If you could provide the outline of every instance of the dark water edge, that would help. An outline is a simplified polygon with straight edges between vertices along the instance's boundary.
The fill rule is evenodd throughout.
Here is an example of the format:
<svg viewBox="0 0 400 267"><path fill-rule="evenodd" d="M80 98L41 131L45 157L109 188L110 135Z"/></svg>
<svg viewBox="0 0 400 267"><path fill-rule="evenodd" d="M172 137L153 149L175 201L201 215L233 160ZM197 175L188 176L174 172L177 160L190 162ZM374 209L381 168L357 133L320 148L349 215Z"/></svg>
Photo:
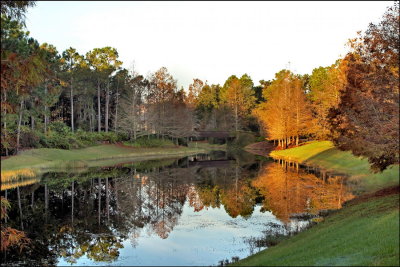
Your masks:
<svg viewBox="0 0 400 267"><path fill-rule="evenodd" d="M95 168L80 172L48 172L38 178L39 182L24 186L16 181L13 189L2 190L1 195L6 196L12 205L6 225L26 232L32 241L29 248L20 252L15 248L2 255L1 266L20 265L164 265L218 265L223 261L243 258L276 244L281 236L294 234L310 226L323 211L341 208L342 203L354 197L342 176L282 161L275 161L245 152L233 154L220 151L176 159L153 160L107 167Z"/></svg>

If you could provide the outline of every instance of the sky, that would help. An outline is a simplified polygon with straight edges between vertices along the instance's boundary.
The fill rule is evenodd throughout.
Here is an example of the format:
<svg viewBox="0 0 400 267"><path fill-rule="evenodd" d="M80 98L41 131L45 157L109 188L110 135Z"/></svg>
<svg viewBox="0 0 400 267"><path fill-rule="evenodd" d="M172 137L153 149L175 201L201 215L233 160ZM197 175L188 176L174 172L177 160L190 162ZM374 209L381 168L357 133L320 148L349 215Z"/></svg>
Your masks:
<svg viewBox="0 0 400 267"><path fill-rule="evenodd" d="M137 72L145 76L165 66L178 82L178 86L186 89L195 77L212 84L223 84L230 75L240 76L246 73L251 76L256 86L260 80L269 80L274 78L275 73L285 68L299 74L311 73L314 68L331 65L348 51L346 44L348 39L356 37L357 31L366 30L370 22L379 22L387 7L393 5L393 1L354 1L324 2L306 1L302 2L238 1L161 2L117 1L37 1L35 7L29 8L26 17L26 24L31 36L40 42L55 45L60 53L70 47L75 47L81 55L97 47L111 46L116 48L125 68L133 68Z"/></svg>

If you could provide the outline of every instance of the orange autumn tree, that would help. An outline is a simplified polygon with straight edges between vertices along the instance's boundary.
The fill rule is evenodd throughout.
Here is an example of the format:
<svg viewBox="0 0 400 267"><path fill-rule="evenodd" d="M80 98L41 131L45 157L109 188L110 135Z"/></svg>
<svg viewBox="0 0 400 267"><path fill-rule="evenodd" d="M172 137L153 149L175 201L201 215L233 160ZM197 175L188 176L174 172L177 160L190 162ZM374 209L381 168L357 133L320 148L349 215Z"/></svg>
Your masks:
<svg viewBox="0 0 400 267"><path fill-rule="evenodd" d="M312 121L312 115L310 111L309 104L306 99L303 88L303 82L301 78L286 70L282 70L275 75L275 78L269 86L263 89L263 96L267 101L262 103L253 111L254 115L258 118L267 134L268 140L278 140L278 145L285 148L290 144L295 143L298 145L300 136L305 135L310 133L310 128Z"/></svg>

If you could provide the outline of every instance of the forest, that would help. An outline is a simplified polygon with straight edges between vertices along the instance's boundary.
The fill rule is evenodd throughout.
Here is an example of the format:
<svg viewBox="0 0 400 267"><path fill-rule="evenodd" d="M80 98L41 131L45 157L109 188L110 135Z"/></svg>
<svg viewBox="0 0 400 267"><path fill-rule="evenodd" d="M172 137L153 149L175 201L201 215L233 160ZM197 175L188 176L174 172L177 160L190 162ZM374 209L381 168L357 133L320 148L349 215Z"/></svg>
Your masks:
<svg viewBox="0 0 400 267"><path fill-rule="evenodd" d="M10 156L28 148L57 148L68 149L85 147L99 143L136 142L146 139L157 140L168 140L180 145L186 145L189 138L196 138L197 131L210 131L227 130L237 136L240 131L250 132L276 144L282 149L299 145L304 140L332 140L339 149L352 151L354 155L367 157L373 169L377 171L399 162L399 3L389 7L379 23L373 24L349 41L347 54L329 66L315 68L311 74L298 75L287 69L277 71L273 80L260 80L258 87L248 74L232 75L222 84L212 84L195 78L188 88L178 88L177 81L164 66L146 76L136 72L133 65L130 69L123 68L116 48L107 46L93 49L85 53L72 47L62 52L51 44L39 42L29 35L24 22L24 14L27 9L35 5L35 1L3 1L1 8L1 156Z"/></svg>
<svg viewBox="0 0 400 267"><path fill-rule="evenodd" d="M223 60L214 60L207 72L209 77L224 65L223 79L210 82L196 70L185 88L176 79L183 73L173 71L174 64L158 61L155 69L143 75L134 63L127 67L122 46L103 45L100 41L90 44L87 51L79 51L68 43L61 52L54 44L39 41L29 32L27 11L37 5L37 1L7 1L1 1L1 188L0 205L2 266L19 264L52 266L101 264L154 266L159 265L204 266L233 264L267 266L396 265L399 258L399 101L399 24L399 1L388 7L377 22L372 22L347 41L345 55L328 57L329 49L324 48L328 65L308 67L309 73L298 73L288 65L283 70L267 51L270 40L264 39L262 50L257 50L257 60L275 68L258 77L274 73L271 79L252 80L260 67L245 65L246 50L253 48L250 43L235 55L245 71L226 69ZM159 11L156 29L171 9L181 22L189 10L205 16L196 6L172 4L142 7L140 2L130 6L129 18L143 10L146 18L134 26L141 27L153 19L150 15ZM68 7L80 11L90 20L90 13L100 17L102 10L76 3ZM213 43L220 41L206 37L210 29L204 26L204 32L193 31L201 42ZM225 26L215 17L228 21L229 16L218 11L211 17L219 30ZM65 12L61 7L42 4L42 11ZM181 71L198 61L183 63L171 52ZM252 7L250 14L264 7L263 12L273 10L274 5ZM157 43L161 51L162 42L176 40L171 35ZM59 28L76 28L68 23L76 18L72 17ZM234 15L226 29L236 29ZM275 16L273 28L284 29ZM124 25L126 35L134 23L130 21ZM284 6L288 13L298 10L291 5ZM330 19L316 17L314 22L325 23ZM325 6L312 6L319 10L333 12ZM312 28L312 35L320 37L321 31ZM142 53L149 62L162 57L149 57ZM270 35L271 43L281 39ZM122 8L128 9L130 3L123 2ZM205 21L194 17L195 24ZM310 45L311 40L298 40ZM311 7L301 3L305 11ZM242 20L243 26L253 25ZM338 18L345 18L344 11Z"/></svg>

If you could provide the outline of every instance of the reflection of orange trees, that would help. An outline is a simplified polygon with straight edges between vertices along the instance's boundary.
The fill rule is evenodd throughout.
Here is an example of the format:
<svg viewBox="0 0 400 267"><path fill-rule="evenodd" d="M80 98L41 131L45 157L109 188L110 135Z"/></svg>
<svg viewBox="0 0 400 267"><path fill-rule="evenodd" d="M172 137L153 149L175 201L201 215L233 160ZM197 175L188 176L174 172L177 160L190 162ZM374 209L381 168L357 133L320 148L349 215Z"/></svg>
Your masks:
<svg viewBox="0 0 400 267"><path fill-rule="evenodd" d="M219 192L219 187L217 186L213 186L207 185L209 186L196 186L197 190L197 194L202 204L206 207L218 208L220 207Z"/></svg>
<svg viewBox="0 0 400 267"><path fill-rule="evenodd" d="M119 253L119 249L124 247L118 238L112 235L99 235L101 236L96 236L90 240L86 240L77 246L73 248L72 253L68 252L64 249L61 250L61 255L67 258L67 262L72 263L76 263L76 260L85 255L90 259L96 262L110 262L114 261L118 259Z"/></svg>
<svg viewBox="0 0 400 267"><path fill-rule="evenodd" d="M13 247L19 248L20 253L30 242L30 239L26 237L25 233L16 229L10 227L6 227L4 223L2 221L1 228L1 234L0 251L5 251L10 248ZM8 218L7 211L10 208L10 204L6 198L0 197L1 207L1 220Z"/></svg>
<svg viewBox="0 0 400 267"><path fill-rule="evenodd" d="M244 217L249 217L254 210L255 200L257 196L257 191L252 187L249 179L247 178L249 174L243 169L238 166L233 166L235 167L210 170L201 172L202 177L202 181L196 184L196 191L200 202L206 207L220 207L220 204L223 204L226 211L230 216L234 218L240 215Z"/></svg>
<svg viewBox="0 0 400 267"><path fill-rule="evenodd" d="M4 183L1 184L1 191L6 190L18 187L21 187L37 183L39 182L39 179L36 177L34 177L30 179L16 180L10 182Z"/></svg>
<svg viewBox="0 0 400 267"><path fill-rule="evenodd" d="M224 206L226 211L230 216L234 218L240 215L243 217L249 217L252 213L254 209L256 195L256 191L251 186L248 181L244 180L240 180L233 183L231 187L225 188L221 190L221 202Z"/></svg>
<svg viewBox="0 0 400 267"><path fill-rule="evenodd" d="M341 208L342 203L354 197L346 188L341 177L333 177L325 180L317 178L314 174L308 174L301 170L298 172L293 168L283 166L277 163L272 163L267 165L259 177L252 182L252 185L260 189L260 193L265 197L264 203L264 208L272 211L274 215L285 222L288 222L290 215L294 213L300 213L305 212L316 213L320 210L327 209L336 209Z"/></svg>
<svg viewBox="0 0 400 267"><path fill-rule="evenodd" d="M36 175L34 171L30 169L19 169L17 170L2 171L1 174L1 182L3 183L12 181L17 180L23 178L30 178L35 176Z"/></svg>
<svg viewBox="0 0 400 267"><path fill-rule="evenodd" d="M189 205L192 207L194 207L194 211L196 212L201 211L204 207L204 206L201 199L194 186L190 186L188 192L187 197L188 195Z"/></svg>

